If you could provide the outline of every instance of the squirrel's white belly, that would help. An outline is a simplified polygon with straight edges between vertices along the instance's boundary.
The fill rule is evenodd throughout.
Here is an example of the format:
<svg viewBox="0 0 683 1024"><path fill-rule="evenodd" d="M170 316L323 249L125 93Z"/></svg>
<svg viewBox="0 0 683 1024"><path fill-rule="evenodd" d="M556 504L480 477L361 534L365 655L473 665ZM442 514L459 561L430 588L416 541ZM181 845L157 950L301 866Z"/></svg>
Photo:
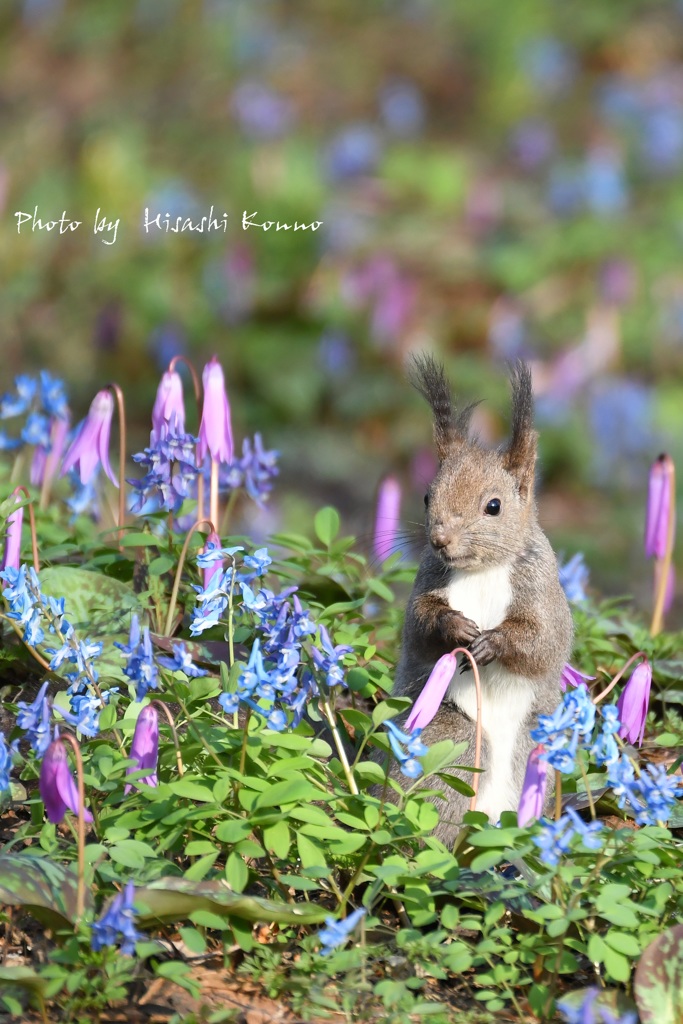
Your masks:
<svg viewBox="0 0 683 1024"><path fill-rule="evenodd" d="M489 759L487 769L480 777L477 809L487 814L493 822L497 822L503 810L516 810L519 802L521 781L520 770L514 771L513 754L520 729L524 726L533 702L533 690L529 680L508 670L497 661L479 669L482 693L482 728L488 741ZM510 566L502 566L474 573L456 572L447 589L447 599L450 606L475 622L482 630L495 628L505 619L511 601ZM476 692L471 671L462 676L457 672L449 687L447 698L455 703L475 722L477 715ZM463 656L458 657L459 667Z"/></svg>

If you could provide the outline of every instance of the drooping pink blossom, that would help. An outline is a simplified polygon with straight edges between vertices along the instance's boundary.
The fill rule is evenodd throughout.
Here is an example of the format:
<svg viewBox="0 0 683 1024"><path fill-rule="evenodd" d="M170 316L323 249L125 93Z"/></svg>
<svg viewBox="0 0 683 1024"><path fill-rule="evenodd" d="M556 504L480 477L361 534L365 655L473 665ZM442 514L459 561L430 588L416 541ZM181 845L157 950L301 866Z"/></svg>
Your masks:
<svg viewBox="0 0 683 1024"><path fill-rule="evenodd" d="M50 447L48 451L41 445L37 445L34 450L30 472L30 481L33 486L39 487L45 483L49 484L55 476L63 454L69 427L69 420L60 416L54 416L51 423L50 434Z"/></svg>
<svg viewBox="0 0 683 1024"><path fill-rule="evenodd" d="M79 810L78 789L69 767L66 746L62 740L57 737L49 746L42 761L39 782L40 795L44 804L48 821L56 825L62 821L68 809L77 815ZM91 813L84 807L84 818L88 823L93 820Z"/></svg>
<svg viewBox="0 0 683 1024"><path fill-rule="evenodd" d="M650 468L646 515L645 538L645 556L662 558L666 555L672 507L671 494L673 470L673 462L667 454L661 454Z"/></svg>
<svg viewBox="0 0 683 1024"><path fill-rule="evenodd" d="M618 735L632 743L637 743L639 747L642 745L648 709L652 677L652 666L647 659L638 664L624 688L617 702L618 714L619 719L622 724Z"/></svg>
<svg viewBox="0 0 683 1024"><path fill-rule="evenodd" d="M450 652L441 657L434 666L423 689L412 708L405 723L405 728L408 733L417 728L424 729L435 716L439 708L457 668L457 656Z"/></svg>
<svg viewBox="0 0 683 1024"><path fill-rule="evenodd" d="M574 687L583 686L588 690L588 682L592 681L597 678L583 673L569 664L565 664L561 674L560 685L562 690L566 692L567 686Z"/></svg>
<svg viewBox="0 0 683 1024"><path fill-rule="evenodd" d="M147 705L140 711L137 720L129 757L137 763L127 769L127 774L145 770L150 773L136 782L155 787L159 784L156 773L158 756L158 714L153 705ZM127 784L124 791L126 795L135 788L132 784Z"/></svg>
<svg viewBox="0 0 683 1024"><path fill-rule="evenodd" d="M182 381L178 371L168 370L163 375L159 384L152 412L152 421L151 444L154 445L165 437L170 432L177 434L185 434L185 412Z"/></svg>
<svg viewBox="0 0 683 1024"><path fill-rule="evenodd" d="M383 562L395 550L396 538L400 522L401 486L396 477L390 476L384 479L380 485L378 493L374 538L374 553L376 558Z"/></svg>
<svg viewBox="0 0 683 1024"><path fill-rule="evenodd" d="M198 455L201 464L208 453L213 461L223 464L231 464L233 457L233 443L230 408L226 390L223 370L215 355L205 366L202 377L204 390L203 412L199 432Z"/></svg>
<svg viewBox="0 0 683 1024"><path fill-rule="evenodd" d="M97 393L91 404L88 414L78 427L77 434L66 452L62 466L62 475L66 474L73 466L78 465L82 484L89 484L100 463L111 482L118 486L117 480L112 470L109 459L109 446L114 404L113 396L106 388Z"/></svg>
<svg viewBox="0 0 683 1024"><path fill-rule="evenodd" d="M20 565L21 543L23 520L23 505L10 513L7 522L7 527L2 562L0 568L3 570L9 567L18 570Z"/></svg>
<svg viewBox="0 0 683 1024"><path fill-rule="evenodd" d="M545 747L539 743L529 754L518 810L518 827L524 827L533 820L542 817L546 797L548 762L540 759Z"/></svg>

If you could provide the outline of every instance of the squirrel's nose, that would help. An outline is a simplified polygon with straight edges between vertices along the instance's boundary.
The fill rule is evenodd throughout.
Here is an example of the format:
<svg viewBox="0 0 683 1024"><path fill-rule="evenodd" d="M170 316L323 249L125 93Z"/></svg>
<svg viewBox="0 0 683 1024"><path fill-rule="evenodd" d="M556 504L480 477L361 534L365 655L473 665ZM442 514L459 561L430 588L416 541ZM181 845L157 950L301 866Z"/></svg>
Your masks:
<svg viewBox="0 0 683 1024"><path fill-rule="evenodd" d="M430 538L432 546L436 549L439 550L446 548L449 542L449 537L444 527L439 525L435 525L430 532Z"/></svg>

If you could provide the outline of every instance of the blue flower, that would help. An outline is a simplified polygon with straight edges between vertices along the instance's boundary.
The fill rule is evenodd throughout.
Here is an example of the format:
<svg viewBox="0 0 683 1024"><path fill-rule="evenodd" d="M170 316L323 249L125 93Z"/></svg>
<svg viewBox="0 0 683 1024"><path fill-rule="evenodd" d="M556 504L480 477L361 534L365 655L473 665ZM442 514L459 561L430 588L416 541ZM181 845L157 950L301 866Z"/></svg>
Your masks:
<svg viewBox="0 0 683 1024"><path fill-rule="evenodd" d="M532 841L539 850L539 857L547 866L556 866L570 847L572 835L572 831L566 831L567 816L563 816L556 822L544 821L539 835L532 837Z"/></svg>
<svg viewBox="0 0 683 1024"><path fill-rule="evenodd" d="M583 999L579 1005L566 998L558 1000L557 1006L566 1018L568 1024L637 1024L637 1014L632 1011L627 1011L617 1018L607 1007L598 1005L596 1002L601 990L595 987L587 990Z"/></svg>
<svg viewBox="0 0 683 1024"><path fill-rule="evenodd" d="M136 684L136 701L141 701L149 690L158 687L158 669L154 659L154 655L149 628L145 626L141 638L137 615L132 614L129 644L125 645L115 641L115 646L119 647L126 659L126 665L123 670L125 675Z"/></svg>
<svg viewBox="0 0 683 1024"><path fill-rule="evenodd" d="M157 661L159 665L172 671L178 671L182 672L189 678L195 678L208 675L207 671L196 666L193 661L191 656L184 643L178 643L173 646L173 657L158 656Z"/></svg>
<svg viewBox="0 0 683 1024"><path fill-rule="evenodd" d="M229 588L232 570L230 568L225 574L217 573L212 576L206 588L194 586L197 596L197 604L193 610L193 618L190 628L191 635L196 636L205 630L217 625L228 607L229 599Z"/></svg>
<svg viewBox="0 0 683 1024"><path fill-rule="evenodd" d="M353 648L347 645L339 645L333 646L326 628L320 624L320 640L322 651L314 646L311 651L314 663L321 672L325 673L328 686L345 685L344 672L341 661L344 655L353 652Z"/></svg>
<svg viewBox="0 0 683 1024"><path fill-rule="evenodd" d="M602 830L603 826L601 821L592 821L586 824L583 820L573 808L567 808L567 815L573 827L573 834L579 835L583 846L589 849L600 849L602 845L602 840L598 835Z"/></svg>
<svg viewBox="0 0 683 1024"><path fill-rule="evenodd" d="M44 755L51 742L50 728L51 710L51 705L47 696L48 680L41 687L32 704L21 701L17 704L18 710L16 722L17 726L26 732L26 736L35 752L40 758Z"/></svg>
<svg viewBox="0 0 683 1024"><path fill-rule="evenodd" d="M133 955L136 943L144 937L135 927L135 913L134 904L135 890L132 882L128 882L123 890L112 901L107 911L92 926L91 946L94 951L100 951L103 947L118 945L122 954L127 955Z"/></svg>
<svg viewBox="0 0 683 1024"><path fill-rule="evenodd" d="M587 567L585 566L583 553L578 552L563 565L559 566L559 578L568 600L574 602L580 602L586 600L587 596L585 588L588 584L589 574Z"/></svg>
<svg viewBox="0 0 683 1024"><path fill-rule="evenodd" d="M330 916L325 919L325 928L320 930L318 937L322 946L321 954L326 955L345 942L367 912L365 908L359 908L343 920L339 921Z"/></svg>
<svg viewBox="0 0 683 1024"><path fill-rule="evenodd" d="M624 785L624 789L627 793L627 800L634 812L636 824L641 825L655 824L659 822L666 822L670 816L677 798L683 797L683 779L678 775L667 775L664 765L648 765L630 785ZM623 798L619 806L625 806Z"/></svg>
<svg viewBox="0 0 683 1024"><path fill-rule="evenodd" d="M51 376L46 370L40 370L40 397L43 408L48 415L66 420L69 415L68 404L64 384L61 380Z"/></svg>
<svg viewBox="0 0 683 1024"><path fill-rule="evenodd" d="M546 748L541 757L557 770L564 773L571 772L574 767L576 754L580 740L587 740L592 734L595 722L596 709L585 687L577 687L566 692L562 701L551 715L539 715L539 726L531 732L531 738L537 743L542 743Z"/></svg>
<svg viewBox="0 0 683 1024"><path fill-rule="evenodd" d="M8 746L5 740L4 733L0 732L0 794L10 789L10 779L9 775L12 765L12 757L17 749L17 741Z"/></svg>

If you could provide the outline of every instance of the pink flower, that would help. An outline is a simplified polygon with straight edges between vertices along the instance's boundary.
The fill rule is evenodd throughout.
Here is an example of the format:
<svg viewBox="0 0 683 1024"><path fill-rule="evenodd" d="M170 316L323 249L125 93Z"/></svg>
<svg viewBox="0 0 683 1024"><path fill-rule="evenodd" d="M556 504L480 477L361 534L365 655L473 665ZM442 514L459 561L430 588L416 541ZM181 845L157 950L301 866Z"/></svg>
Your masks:
<svg viewBox="0 0 683 1024"><path fill-rule="evenodd" d="M152 421L151 444L154 445L165 437L170 431L174 434L185 434L185 413L182 381L177 371L166 371L163 375L159 384L152 413Z"/></svg>
<svg viewBox="0 0 683 1024"><path fill-rule="evenodd" d="M76 435L65 455L62 467L62 476L75 465L79 465L81 484L87 484L92 479L100 463L109 479L118 486L109 461L109 445L114 403L111 393L106 389L98 392L92 402L87 416L80 424Z"/></svg>
<svg viewBox="0 0 683 1024"><path fill-rule="evenodd" d="M58 737L49 745L42 762L39 783L40 796L44 804L48 821L56 825L64 819L67 808L77 815L79 806L78 799L78 789L69 767L66 746ZM84 818L88 823L93 820L90 812L84 808Z"/></svg>
<svg viewBox="0 0 683 1024"><path fill-rule="evenodd" d="M12 512L7 519L7 529L3 556L0 568L4 570L9 567L13 568L18 570L20 565L21 541L23 520L23 505Z"/></svg>
<svg viewBox="0 0 683 1024"><path fill-rule="evenodd" d="M579 686L583 686L588 690L588 682L592 681L596 678L580 672L569 664L565 664L560 679L560 685L562 690L566 692L567 686L575 687Z"/></svg>
<svg viewBox="0 0 683 1024"><path fill-rule="evenodd" d="M457 666L457 656L450 652L441 657L436 663L423 689L412 708L405 723L405 732L411 732L416 728L425 728L436 714L456 670Z"/></svg>
<svg viewBox="0 0 683 1024"><path fill-rule="evenodd" d="M127 774L144 770L150 773L137 782L154 787L158 785L156 772L158 756L158 713L152 705L147 705L140 711L137 720L130 752L130 758L135 761L137 765L127 768ZM126 795L135 787L129 783L124 790Z"/></svg>
<svg viewBox="0 0 683 1024"><path fill-rule="evenodd" d="M534 819L539 819L542 815L545 804L548 766L546 761L540 759L545 747L539 743L529 754L518 811L518 827L524 827Z"/></svg>
<svg viewBox="0 0 683 1024"><path fill-rule="evenodd" d="M399 482L391 476L384 479L380 485L378 494L374 541L374 555L382 562L387 559L394 549L400 519L401 489Z"/></svg>
<svg viewBox="0 0 683 1024"><path fill-rule="evenodd" d="M655 556L662 559L666 554L672 507L671 494L673 463L668 455L662 454L654 462L650 471L646 515L645 542L645 557Z"/></svg>
<svg viewBox="0 0 683 1024"><path fill-rule="evenodd" d="M40 486L47 480L48 485L55 475L63 453L69 427L68 419L55 416L52 420L50 435L50 447L49 451L40 445L35 447L30 472L30 481L33 486Z"/></svg>
<svg viewBox="0 0 683 1024"><path fill-rule="evenodd" d="M617 701L618 715L622 724L618 735L632 743L638 742L639 748L642 744L648 708L652 677L652 667L648 660L644 660L635 669Z"/></svg>
<svg viewBox="0 0 683 1024"><path fill-rule="evenodd" d="M198 457L200 465L204 460L208 452L213 461L229 465L233 458L233 444L230 407L226 391L223 370L215 355L205 366L203 373L204 398L202 416L199 432Z"/></svg>

